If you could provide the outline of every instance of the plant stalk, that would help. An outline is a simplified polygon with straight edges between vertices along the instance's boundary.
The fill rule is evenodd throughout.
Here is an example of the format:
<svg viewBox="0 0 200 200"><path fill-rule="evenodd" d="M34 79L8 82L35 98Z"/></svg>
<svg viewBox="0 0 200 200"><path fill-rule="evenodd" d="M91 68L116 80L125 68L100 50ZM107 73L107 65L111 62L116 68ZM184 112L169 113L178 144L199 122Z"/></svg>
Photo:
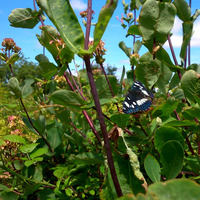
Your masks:
<svg viewBox="0 0 200 200"><path fill-rule="evenodd" d="M94 78L92 72L92 70L90 62L90 55L85 55L84 58L85 63L88 76L91 89L91 91L94 101L98 117L102 133L104 141L105 149L107 156L108 163L110 170L112 178L118 197L123 196L122 191L120 186L119 183L116 172L113 159L110 145L106 128L106 126L103 114L99 100L97 90L95 84ZM88 7L87 12L88 10L87 17L86 35L85 38L85 50L88 50L89 38L91 25L92 11L92 0L88 0Z"/></svg>

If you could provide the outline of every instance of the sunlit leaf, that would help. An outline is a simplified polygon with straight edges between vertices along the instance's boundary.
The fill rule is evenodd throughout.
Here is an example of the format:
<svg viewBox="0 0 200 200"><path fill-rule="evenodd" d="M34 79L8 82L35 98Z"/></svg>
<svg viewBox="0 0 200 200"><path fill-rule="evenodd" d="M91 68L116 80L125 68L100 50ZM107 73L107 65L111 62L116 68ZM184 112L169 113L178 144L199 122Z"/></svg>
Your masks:
<svg viewBox="0 0 200 200"><path fill-rule="evenodd" d="M9 25L16 27L25 28L29 28L31 29L35 27L39 21L39 13L37 11L33 10L30 8L16 8L18 9L14 9L9 16L8 19L11 24Z"/></svg>

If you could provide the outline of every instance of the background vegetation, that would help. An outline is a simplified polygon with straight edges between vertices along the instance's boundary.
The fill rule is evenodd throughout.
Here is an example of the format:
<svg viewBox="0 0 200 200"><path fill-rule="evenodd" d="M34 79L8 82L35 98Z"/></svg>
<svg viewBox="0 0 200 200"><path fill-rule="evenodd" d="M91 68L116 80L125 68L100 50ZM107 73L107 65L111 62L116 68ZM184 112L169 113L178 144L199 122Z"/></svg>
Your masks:
<svg viewBox="0 0 200 200"><path fill-rule="evenodd" d="M123 41L119 41L119 46L130 60L132 70L127 72L123 69L120 80L113 75L116 69L112 67L104 69L104 57L106 50L101 38L118 3L118 0L109 0L102 9L93 32L94 41L89 41L91 22L93 13L91 0L88 0L88 9L81 14L85 20L85 35L68 0L36 0L34 9L27 8L23 9L18 8L12 11L8 18L12 26L24 28L33 28L40 22L41 34L37 36L38 40L52 55L55 60L52 64L44 54L36 55L37 65L26 61L20 49L11 38L5 38L2 44L0 71L1 82L0 101L0 156L0 199L60 199L153 199L199 199L200 193L199 181L200 177L200 124L200 68L198 64L190 63L190 40L192 36L194 22L200 14L199 10L191 14L190 4L183 0L159 0L133 0L128 3L122 1L124 8L124 16L122 20L122 28L128 28L126 37L133 37L133 45L130 49ZM135 80L141 81L148 89L153 91L155 97L152 106L148 111L127 115L122 112L122 104L129 89ZM170 32L173 27L176 15L183 23L183 41L180 51L181 62L177 63L170 37ZM84 68L77 70L77 76L73 76L69 65L73 60L75 54L81 57L85 64ZM168 40L172 55L168 55L162 45ZM54 26L45 25L45 15L50 19ZM140 49L144 45L149 51L141 56ZM139 12L139 19L136 21L136 12Z"/></svg>

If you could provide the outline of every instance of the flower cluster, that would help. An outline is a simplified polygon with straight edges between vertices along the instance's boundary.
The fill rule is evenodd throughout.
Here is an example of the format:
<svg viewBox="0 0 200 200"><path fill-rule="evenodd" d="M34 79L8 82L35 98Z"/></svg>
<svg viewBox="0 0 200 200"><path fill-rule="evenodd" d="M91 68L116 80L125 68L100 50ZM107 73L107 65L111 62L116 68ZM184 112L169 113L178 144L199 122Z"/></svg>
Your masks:
<svg viewBox="0 0 200 200"><path fill-rule="evenodd" d="M23 121L21 120L19 116L17 116L11 115L10 117L9 115L7 122L8 120L8 131L10 135L14 135L23 136L23 130L25 127L25 125ZM1 145L1 149L3 150L10 149L16 150L18 146L17 143L13 143L9 141L5 141L4 144Z"/></svg>
<svg viewBox="0 0 200 200"><path fill-rule="evenodd" d="M11 56L7 54L16 53L20 53L21 49L22 48L18 47L12 38L5 38L2 43L3 48L1 49L3 53L7 56L7 55L9 56Z"/></svg>
<svg viewBox="0 0 200 200"><path fill-rule="evenodd" d="M105 60L103 57L104 56L106 51L107 51L105 47L104 48L105 43L101 40L97 46L94 52L93 53L94 57L95 56L96 63L97 63L101 65L102 65ZM89 44L89 46L93 46L93 41L90 41Z"/></svg>

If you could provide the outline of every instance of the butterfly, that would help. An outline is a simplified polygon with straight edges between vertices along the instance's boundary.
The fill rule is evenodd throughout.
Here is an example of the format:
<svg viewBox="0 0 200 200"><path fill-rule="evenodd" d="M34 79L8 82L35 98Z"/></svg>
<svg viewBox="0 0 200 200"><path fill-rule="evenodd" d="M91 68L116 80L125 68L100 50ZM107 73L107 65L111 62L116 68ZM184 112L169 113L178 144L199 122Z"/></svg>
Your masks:
<svg viewBox="0 0 200 200"><path fill-rule="evenodd" d="M147 90L143 84L139 81L135 81L132 86L127 95L123 104L123 112L126 114L137 113L135 112L143 111L147 110L151 105L152 104L152 100L154 97L154 96L151 92Z"/></svg>

